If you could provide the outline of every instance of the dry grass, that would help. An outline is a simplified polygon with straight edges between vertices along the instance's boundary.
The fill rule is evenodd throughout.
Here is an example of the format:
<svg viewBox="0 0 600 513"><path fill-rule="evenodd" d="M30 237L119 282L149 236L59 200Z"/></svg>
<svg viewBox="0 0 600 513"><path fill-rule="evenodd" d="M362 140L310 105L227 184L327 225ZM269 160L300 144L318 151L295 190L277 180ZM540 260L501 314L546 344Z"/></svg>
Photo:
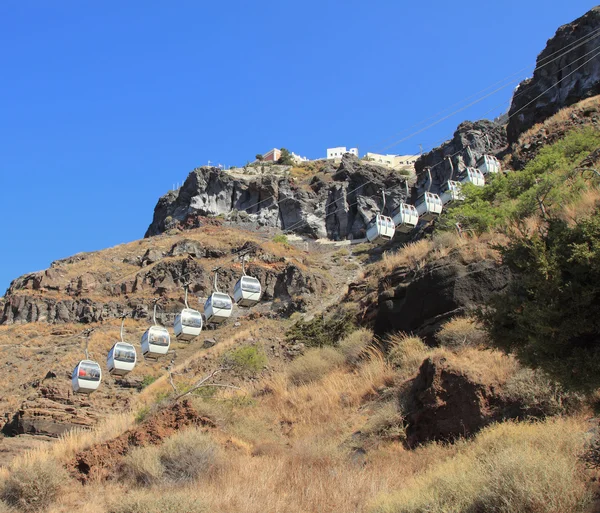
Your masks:
<svg viewBox="0 0 600 513"><path fill-rule="evenodd" d="M505 244L508 240L504 235L496 233L486 233L479 236L469 235L458 237L455 233L447 232L435 233L430 239L421 239L406 245L395 252L386 252L381 262L373 265L369 275L376 278L387 275L400 268L405 268L412 271L417 271L428 264L439 260L452 254L456 254L460 261L466 264L488 259L500 262L499 252L492 246Z"/></svg>
<svg viewBox="0 0 600 513"><path fill-rule="evenodd" d="M570 121L573 114L580 115L582 112L595 109L600 111L600 95L585 99L571 106L565 107L552 116L546 119L543 123L539 123L533 126L519 137L518 145L522 146L531 142L539 132L552 133L556 132L561 126Z"/></svg>
<svg viewBox="0 0 600 513"><path fill-rule="evenodd" d="M163 490L159 494L146 491L134 491L128 493L124 491L124 496L112 500L107 509L107 513L202 513L208 510L206 506L196 497L197 491L193 489L188 490Z"/></svg>
<svg viewBox="0 0 600 513"><path fill-rule="evenodd" d="M436 335L437 339L443 346L454 349L467 346L476 347L483 347L486 343L488 339L487 335L483 328L477 320L471 317L456 317L442 325L441 329Z"/></svg>
<svg viewBox="0 0 600 513"><path fill-rule="evenodd" d="M14 468L10 474L2 483L0 489L0 497L3 502L24 512L33 512L44 511L60 494L63 488L69 484L69 477L61 466L50 460L35 460Z"/></svg>
<svg viewBox="0 0 600 513"><path fill-rule="evenodd" d="M373 342L373 332L368 329L362 328L353 332L340 341L338 347L339 350L344 356L346 363L353 365L357 363L363 355L365 351Z"/></svg>
<svg viewBox="0 0 600 513"><path fill-rule="evenodd" d="M323 347L321 348L314 348L307 350L305 354L297 358L289 365L288 372L288 379L292 384L299 385L310 383L319 380L335 368L343 364L344 360L344 355L332 347Z"/></svg>
<svg viewBox="0 0 600 513"><path fill-rule="evenodd" d="M472 443L465 443L454 457L433 467L428 471L414 478L406 488L382 497L374 504L372 511L379 513L436 513L478 511L494 511L506 513L573 513L585 511L590 499L578 459L585 442L585 423L576 420L558 419L543 423L531 424L505 423L488 428L478 435Z"/></svg>
<svg viewBox="0 0 600 513"><path fill-rule="evenodd" d="M387 340L388 350L388 359L391 365L396 368L402 377L407 378L415 374L423 362L429 355L433 354L433 350L426 345L418 336L410 336L403 333L398 333L388 336Z"/></svg>
<svg viewBox="0 0 600 513"><path fill-rule="evenodd" d="M149 486L157 484L162 481L174 483L180 483L214 476L223 466L223 458L220 447L206 434L196 429L190 429L175 434L166 440L162 445L136 448L124 458L124 476L137 485Z"/></svg>

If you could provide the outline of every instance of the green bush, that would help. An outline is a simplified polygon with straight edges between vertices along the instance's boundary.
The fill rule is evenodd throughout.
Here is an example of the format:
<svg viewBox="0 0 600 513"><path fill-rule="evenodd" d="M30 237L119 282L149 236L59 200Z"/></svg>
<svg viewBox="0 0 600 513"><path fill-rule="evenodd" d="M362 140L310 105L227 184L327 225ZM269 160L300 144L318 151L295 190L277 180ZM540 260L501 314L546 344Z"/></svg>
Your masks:
<svg viewBox="0 0 600 513"><path fill-rule="evenodd" d="M288 342L299 342L311 347L336 346L341 339L349 334L356 328L355 313L341 308L339 308L331 314L327 316L323 315L318 315L309 321L298 320L286 333L286 338Z"/></svg>
<svg viewBox="0 0 600 513"><path fill-rule="evenodd" d="M144 375L140 384L140 389L144 389L145 388L157 380L157 376L146 375L145 376Z"/></svg>
<svg viewBox="0 0 600 513"><path fill-rule="evenodd" d="M0 491L0 499L10 506L24 512L34 512L45 511L57 498L62 490L69 482L69 478L63 467L55 461L49 460L35 460L23 464L13 469L8 477L2 484Z"/></svg>
<svg viewBox="0 0 600 513"><path fill-rule="evenodd" d="M267 356L265 354L261 349L253 345L248 345L230 351L224 355L223 359L224 365L231 367L239 372L253 374L260 372L268 362Z"/></svg>
<svg viewBox="0 0 600 513"><path fill-rule="evenodd" d="M289 243L287 236L284 234L278 234L273 237L273 242L281 244L286 246L290 244Z"/></svg>
<svg viewBox="0 0 600 513"><path fill-rule="evenodd" d="M502 229L513 223L517 223L541 210L540 198L547 212L561 209L564 203L576 197L587 186L581 176L573 171L581 160L600 145L600 134L592 129L571 131L565 138L549 146L542 148L536 158L529 162L523 170L511 172L505 175L490 176L486 178L486 187L480 188L469 184L462 186L466 201L453 203L444 212L436 229L454 231L457 222L465 229L480 233L498 228Z"/></svg>
<svg viewBox="0 0 600 513"><path fill-rule="evenodd" d="M600 208L589 217L578 220L577 224L571 227L561 220L554 219L549 222L545 232L515 238L503 251L503 260L516 276L508 290L490 301L490 308L482 317L494 344L501 349L514 354L527 366L543 368L552 378L568 386L591 392L600 386L600 267Z"/></svg>

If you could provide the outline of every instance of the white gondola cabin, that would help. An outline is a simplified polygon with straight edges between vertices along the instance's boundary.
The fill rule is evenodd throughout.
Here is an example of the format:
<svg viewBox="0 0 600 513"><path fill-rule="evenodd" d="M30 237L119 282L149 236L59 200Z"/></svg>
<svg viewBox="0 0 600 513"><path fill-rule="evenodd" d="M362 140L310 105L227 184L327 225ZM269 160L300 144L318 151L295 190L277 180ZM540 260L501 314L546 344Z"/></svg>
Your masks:
<svg viewBox="0 0 600 513"><path fill-rule="evenodd" d="M130 344L122 342L116 342L109 352L107 358L107 367L110 375L124 376L133 370L135 366L137 358L135 347Z"/></svg>
<svg viewBox="0 0 600 513"><path fill-rule="evenodd" d="M244 274L237 282L234 288L234 300L238 306L245 307L254 307L260 300L262 290L260 282L257 278L250 276Z"/></svg>
<svg viewBox="0 0 600 513"><path fill-rule="evenodd" d="M415 206L405 203L401 203L397 213L393 216L393 221L395 225L395 230L402 233L408 233L414 229L417 225L419 220L419 215Z"/></svg>
<svg viewBox="0 0 600 513"><path fill-rule="evenodd" d="M478 187L483 187L485 184L485 177L483 173L479 169L470 167L466 169L466 171L462 177L458 180L463 184L471 184Z"/></svg>
<svg viewBox="0 0 600 513"><path fill-rule="evenodd" d="M143 356L147 358L152 358L156 359L161 356L167 354L170 346L170 335L168 331L165 327L154 325L147 330L143 335L141 341L141 348Z"/></svg>
<svg viewBox="0 0 600 513"><path fill-rule="evenodd" d="M369 224L367 227L367 238L369 242L380 244L384 243L393 239L395 232L395 225L392 218L378 214Z"/></svg>
<svg viewBox="0 0 600 513"><path fill-rule="evenodd" d="M219 324L225 321L231 316L233 309L233 302L231 298L228 294L220 292L217 285L219 267L215 269L214 286L213 284L214 291L207 299L204 305L204 313L207 323Z"/></svg>
<svg viewBox="0 0 600 513"><path fill-rule="evenodd" d="M426 192L417 199L415 206L420 218L426 221L431 221L441 214L443 206L441 198L435 194L430 192Z"/></svg>
<svg viewBox="0 0 600 513"><path fill-rule="evenodd" d="M458 201L464 201L464 195L461 190L461 183L457 181L449 180L442 185L440 197L444 206L445 205Z"/></svg>
<svg viewBox="0 0 600 513"><path fill-rule="evenodd" d="M199 311L189 308L185 308L176 316L174 324L174 331L177 339L183 341L191 341L200 334L203 326L202 316Z"/></svg>
<svg viewBox="0 0 600 513"><path fill-rule="evenodd" d="M484 175L500 173L501 169L501 165L499 161L495 156L489 155L484 155L477 161L477 167Z"/></svg>
<svg viewBox="0 0 600 513"><path fill-rule="evenodd" d="M114 375L123 376L132 371L135 366L137 359L136 351L134 346L128 343L124 342L123 336L124 330L124 321L125 317L123 317L121 325L120 336L121 340L115 343L109 352L107 358L107 367L110 375Z"/></svg>
<svg viewBox="0 0 600 513"><path fill-rule="evenodd" d="M72 388L74 393L85 394L90 394L99 388L101 383L102 373L100 366L97 362L85 359L79 362L77 366L74 369L72 375Z"/></svg>
<svg viewBox="0 0 600 513"><path fill-rule="evenodd" d="M189 308L187 299L188 297L188 286L184 284L185 298L185 308L176 317L174 323L174 330L177 340L184 341L190 341L197 337L201 332L203 325L202 315L199 311Z"/></svg>
<svg viewBox="0 0 600 513"><path fill-rule="evenodd" d="M219 292L213 292L206 301L204 307L204 313L207 323L211 323L218 324L223 322L231 316L233 308L233 303L231 298L228 294Z"/></svg>

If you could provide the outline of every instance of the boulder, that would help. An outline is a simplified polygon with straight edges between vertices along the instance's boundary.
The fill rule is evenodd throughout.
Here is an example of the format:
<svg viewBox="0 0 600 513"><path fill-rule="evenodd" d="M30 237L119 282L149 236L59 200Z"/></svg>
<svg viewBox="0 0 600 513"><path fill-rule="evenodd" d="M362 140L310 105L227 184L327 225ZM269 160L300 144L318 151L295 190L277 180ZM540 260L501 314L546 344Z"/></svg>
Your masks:
<svg viewBox="0 0 600 513"><path fill-rule="evenodd" d="M443 323L455 315L473 310L486 303L492 295L502 292L510 282L512 276L508 268L490 260L484 260L469 264L465 264L456 256L449 256L423 268L415 274L404 268L397 269L394 273L383 278L386 283L386 289L381 292L378 298L374 329L378 336L397 331L417 334L425 339L431 339Z"/></svg>
<svg viewBox="0 0 600 513"><path fill-rule="evenodd" d="M412 447L431 441L453 441L460 437L469 437L491 423L510 418L518 417L519 408L513 405L502 392L501 384L470 374L443 356L435 356L426 359L421 366L417 375L412 381L408 391L406 408L407 412L407 444Z"/></svg>

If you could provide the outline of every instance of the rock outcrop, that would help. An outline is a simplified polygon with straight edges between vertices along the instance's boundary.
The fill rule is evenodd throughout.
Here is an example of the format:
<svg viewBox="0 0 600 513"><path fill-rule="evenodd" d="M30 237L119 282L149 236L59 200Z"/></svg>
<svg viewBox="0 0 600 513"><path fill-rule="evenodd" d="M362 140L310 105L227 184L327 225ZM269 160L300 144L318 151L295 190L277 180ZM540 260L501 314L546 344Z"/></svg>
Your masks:
<svg viewBox="0 0 600 513"><path fill-rule="evenodd" d="M407 444L412 447L431 441L453 441L460 437L468 437L491 423L519 416L520 407L502 393L502 383L471 374L441 355L424 360L417 375L412 381L408 394L407 415Z"/></svg>
<svg viewBox="0 0 600 513"><path fill-rule="evenodd" d="M63 380L56 379L56 374L50 371L45 378L31 383L33 394L21 404L19 409L2 427L2 434L9 436L13 436L21 434L42 435L57 437L75 428L88 428L94 425L98 420L98 414L91 406L87 397L73 395L68 383Z"/></svg>
<svg viewBox="0 0 600 513"><path fill-rule="evenodd" d="M429 152L424 154L416 161L415 166L417 177L417 186L413 193L413 201L428 185L428 175L426 171L430 167L432 177L431 192L439 192L439 187L454 175L469 167L474 167L478 158L485 154L497 154L507 148L507 139L505 127L493 121L483 120L474 122L466 121L460 124L454 134L452 139Z"/></svg>
<svg viewBox="0 0 600 513"><path fill-rule="evenodd" d="M439 329L442 324L454 316L476 308L486 303L491 296L504 290L510 281L511 275L508 269L491 260L484 260L469 264L462 263L459 259L449 256L423 268L415 274L405 268L399 268L386 278L386 288L379 295L374 326L375 333L380 336L390 332L398 331L417 334L425 339L430 339Z"/></svg>
<svg viewBox="0 0 600 513"><path fill-rule="evenodd" d="M347 153L337 169L321 177L316 175L309 187L299 187L292 178L270 175L249 178L235 177L216 168L202 167L192 171L180 189L169 193L160 198L155 208L153 220L146 233L146 237L154 236L174 227L181 228L198 225L193 220L198 217L232 215L238 223L248 222L261 226L280 228L316 238L346 239L364 237L366 225L379 210L382 202L379 191L384 189L386 196L385 213L390 214L405 197L404 177L391 170L362 161Z"/></svg>
<svg viewBox="0 0 600 513"><path fill-rule="evenodd" d="M543 121L563 108L588 97L600 94L600 59L597 48L600 41L600 6L597 6L578 19L559 28L554 36L548 42L545 48L538 56L533 77L522 82L517 88L509 111L510 119L507 130L509 142L515 144L521 134L536 124Z"/></svg>

